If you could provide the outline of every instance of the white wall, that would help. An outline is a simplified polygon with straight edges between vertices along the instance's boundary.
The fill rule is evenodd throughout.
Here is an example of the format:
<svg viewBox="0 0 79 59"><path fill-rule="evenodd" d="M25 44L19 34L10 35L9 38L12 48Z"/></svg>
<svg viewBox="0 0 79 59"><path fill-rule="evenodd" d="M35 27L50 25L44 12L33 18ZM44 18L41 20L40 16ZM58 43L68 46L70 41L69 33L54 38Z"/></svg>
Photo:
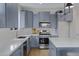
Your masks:
<svg viewBox="0 0 79 59"><path fill-rule="evenodd" d="M58 21L58 33L59 37L64 37L64 38L68 37L68 23L64 21Z"/></svg>
<svg viewBox="0 0 79 59"><path fill-rule="evenodd" d="M73 20L71 24L71 31L70 29L71 33L71 37L74 38L79 38L79 4L75 4L74 6L75 6L73 9Z"/></svg>

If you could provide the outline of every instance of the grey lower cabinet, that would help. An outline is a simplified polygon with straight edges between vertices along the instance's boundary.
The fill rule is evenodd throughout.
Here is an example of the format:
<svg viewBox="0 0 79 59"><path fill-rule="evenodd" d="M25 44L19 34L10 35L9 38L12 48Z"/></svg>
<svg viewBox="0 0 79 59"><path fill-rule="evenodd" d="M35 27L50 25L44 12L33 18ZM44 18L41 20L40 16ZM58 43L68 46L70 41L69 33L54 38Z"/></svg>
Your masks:
<svg viewBox="0 0 79 59"><path fill-rule="evenodd" d="M13 52L10 56L23 56L23 45L21 45L18 49Z"/></svg>
<svg viewBox="0 0 79 59"><path fill-rule="evenodd" d="M30 42L31 48L39 48L39 37L35 36L32 36Z"/></svg>
<svg viewBox="0 0 79 59"><path fill-rule="evenodd" d="M52 44L53 43L49 41L49 50L48 55L51 56L56 56L56 47Z"/></svg>
<svg viewBox="0 0 79 59"><path fill-rule="evenodd" d="M24 56L28 55L31 49L31 46L30 42L31 44L30 38L31 40L31 37L29 38L17 49L9 56Z"/></svg>
<svg viewBox="0 0 79 59"><path fill-rule="evenodd" d="M59 56L79 56L79 47L58 47L60 48L56 48L56 55Z"/></svg>
<svg viewBox="0 0 79 59"><path fill-rule="evenodd" d="M74 48L68 48L56 47L54 45L50 40L49 42L49 53L48 51L49 56L66 56L67 54L67 52L72 51L74 51L72 49Z"/></svg>
<svg viewBox="0 0 79 59"><path fill-rule="evenodd" d="M49 53L48 51L49 56L79 56L79 47L55 47L53 43L50 41L49 44Z"/></svg>

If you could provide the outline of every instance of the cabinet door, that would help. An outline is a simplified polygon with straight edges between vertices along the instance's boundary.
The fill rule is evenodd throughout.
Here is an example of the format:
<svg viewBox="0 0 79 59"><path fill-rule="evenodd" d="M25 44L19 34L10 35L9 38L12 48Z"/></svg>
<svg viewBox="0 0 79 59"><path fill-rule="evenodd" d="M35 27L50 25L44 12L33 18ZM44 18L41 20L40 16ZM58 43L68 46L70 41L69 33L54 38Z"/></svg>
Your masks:
<svg viewBox="0 0 79 59"><path fill-rule="evenodd" d="M49 56L56 56L56 49L54 45L53 45L51 41L49 41L49 53L48 51Z"/></svg>
<svg viewBox="0 0 79 59"><path fill-rule="evenodd" d="M6 3L5 8L6 12L5 10L6 14L6 24L8 28L15 28L13 27L18 28L18 5L15 3L8 3L10 4Z"/></svg>
<svg viewBox="0 0 79 59"><path fill-rule="evenodd" d="M50 14L50 18L51 26L53 29L57 29L57 25L58 21L55 14Z"/></svg>
<svg viewBox="0 0 79 59"><path fill-rule="evenodd" d="M57 13L57 17L58 21L65 21L65 17L64 13Z"/></svg>
<svg viewBox="0 0 79 59"><path fill-rule="evenodd" d="M13 52L12 56L21 56L21 50L19 49L14 53Z"/></svg>
<svg viewBox="0 0 79 59"><path fill-rule="evenodd" d="M25 21L25 25L28 29L28 27L32 28L33 26L33 12L31 11L26 11Z"/></svg>
<svg viewBox="0 0 79 59"><path fill-rule="evenodd" d="M4 28L6 24L5 23L5 3L0 3L0 28Z"/></svg>
<svg viewBox="0 0 79 59"><path fill-rule="evenodd" d="M23 46L20 46L16 51L11 54L11 56L23 56Z"/></svg>
<svg viewBox="0 0 79 59"><path fill-rule="evenodd" d="M72 21L73 19L73 9L74 8L70 9L70 13L68 8L67 10L66 8L65 12L65 16L64 13L57 13L58 17L58 20L61 21Z"/></svg>
<svg viewBox="0 0 79 59"><path fill-rule="evenodd" d="M34 48L38 48L39 46L39 38L37 37L32 37L31 40L31 47Z"/></svg>
<svg viewBox="0 0 79 59"><path fill-rule="evenodd" d="M32 11L28 11L28 27L32 28L32 23L33 25L32 21L33 23L33 12Z"/></svg>
<svg viewBox="0 0 79 59"><path fill-rule="evenodd" d="M69 10L65 10L68 12L66 16L65 14L65 21L72 21L73 19L73 9L70 9L70 13Z"/></svg>
<svg viewBox="0 0 79 59"><path fill-rule="evenodd" d="M40 12L39 14L40 18L40 22L50 21L49 17L50 19L50 12Z"/></svg>
<svg viewBox="0 0 79 59"><path fill-rule="evenodd" d="M35 14L33 14L33 27L35 28L39 28L39 21L40 17L39 19L39 13Z"/></svg>
<svg viewBox="0 0 79 59"><path fill-rule="evenodd" d="M25 11L20 11L20 28L25 28Z"/></svg>

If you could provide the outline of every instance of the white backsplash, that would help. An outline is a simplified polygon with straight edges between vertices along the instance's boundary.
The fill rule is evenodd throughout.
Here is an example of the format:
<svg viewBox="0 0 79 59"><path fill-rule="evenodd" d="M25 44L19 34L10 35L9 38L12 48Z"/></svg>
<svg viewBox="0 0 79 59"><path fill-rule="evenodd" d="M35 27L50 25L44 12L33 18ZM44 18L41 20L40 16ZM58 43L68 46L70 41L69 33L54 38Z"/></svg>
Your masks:
<svg viewBox="0 0 79 59"><path fill-rule="evenodd" d="M32 28L24 28L17 31L17 36L23 35L27 35L32 34Z"/></svg>
<svg viewBox="0 0 79 59"><path fill-rule="evenodd" d="M11 29L9 28L0 28L0 41L5 41L10 40L16 37L16 31L9 30Z"/></svg>

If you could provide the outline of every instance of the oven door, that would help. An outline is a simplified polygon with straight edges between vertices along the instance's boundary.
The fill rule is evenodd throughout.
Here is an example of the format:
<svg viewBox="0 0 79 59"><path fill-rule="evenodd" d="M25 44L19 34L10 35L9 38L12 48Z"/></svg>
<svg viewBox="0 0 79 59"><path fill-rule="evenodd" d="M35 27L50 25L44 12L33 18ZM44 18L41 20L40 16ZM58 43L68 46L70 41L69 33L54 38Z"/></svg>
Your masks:
<svg viewBox="0 0 79 59"><path fill-rule="evenodd" d="M49 42L49 38L39 38L39 46L40 44L39 48L48 48Z"/></svg>
<svg viewBox="0 0 79 59"><path fill-rule="evenodd" d="M49 38L39 38L39 44L49 44Z"/></svg>

